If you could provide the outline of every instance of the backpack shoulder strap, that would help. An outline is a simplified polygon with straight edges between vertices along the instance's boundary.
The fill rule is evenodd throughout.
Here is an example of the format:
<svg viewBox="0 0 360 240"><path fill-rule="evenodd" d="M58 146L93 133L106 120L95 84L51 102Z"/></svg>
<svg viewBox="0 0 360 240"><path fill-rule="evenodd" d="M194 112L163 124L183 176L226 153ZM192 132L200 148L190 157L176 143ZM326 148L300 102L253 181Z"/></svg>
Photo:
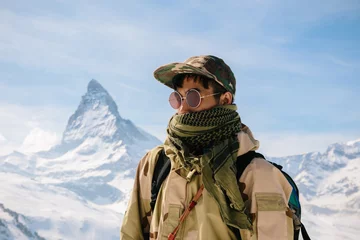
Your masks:
<svg viewBox="0 0 360 240"><path fill-rule="evenodd" d="M242 155L237 157L236 167L237 169L237 179L239 179L242 174L243 173L245 169L251 161L255 158L261 158L265 159L265 157L261 154L254 151L250 151Z"/></svg>
<svg viewBox="0 0 360 240"><path fill-rule="evenodd" d="M301 233L304 240L311 240L308 234L304 225L302 223L301 226Z"/></svg>
<svg viewBox="0 0 360 240"><path fill-rule="evenodd" d="M162 149L159 153L157 161L155 165L155 166L152 179L151 190L151 200L150 204L153 212L155 205L157 199L158 193L164 180L165 180L168 175L170 171L171 165L170 159L165 155L164 149Z"/></svg>

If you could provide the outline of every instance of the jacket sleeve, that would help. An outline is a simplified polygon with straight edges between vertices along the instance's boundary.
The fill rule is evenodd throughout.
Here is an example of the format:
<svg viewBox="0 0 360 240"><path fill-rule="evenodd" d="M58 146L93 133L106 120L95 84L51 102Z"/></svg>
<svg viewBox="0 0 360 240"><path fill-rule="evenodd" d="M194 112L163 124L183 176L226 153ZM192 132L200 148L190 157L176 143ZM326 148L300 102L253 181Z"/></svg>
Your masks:
<svg viewBox="0 0 360 240"><path fill-rule="evenodd" d="M139 163L136 174L133 188L126 212L124 216L123 221L120 232L120 239L127 240L135 240L149 239L149 233L151 217L151 209L150 205L151 193L151 179L152 175L149 170L149 165L150 153L147 153L142 159Z"/></svg>
<svg viewBox="0 0 360 240"><path fill-rule="evenodd" d="M254 235L246 239L271 240L275 239L280 240L286 240L293 239L293 222L288 207L288 201L292 190L291 186L281 172L274 166L263 159L259 158L255 158L248 166L240 178L240 182L244 184L245 188L243 192L244 196L248 197L250 206L250 212L253 218L253 226Z"/></svg>

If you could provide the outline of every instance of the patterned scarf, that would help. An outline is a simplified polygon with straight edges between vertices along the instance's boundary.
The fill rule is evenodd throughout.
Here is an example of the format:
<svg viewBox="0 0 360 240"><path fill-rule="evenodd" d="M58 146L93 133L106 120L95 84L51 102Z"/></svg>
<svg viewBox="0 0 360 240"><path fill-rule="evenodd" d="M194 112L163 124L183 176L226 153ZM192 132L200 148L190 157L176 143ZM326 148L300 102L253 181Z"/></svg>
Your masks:
<svg viewBox="0 0 360 240"><path fill-rule="evenodd" d="M241 130L241 122L239 114L236 111L236 105L226 105L224 106L218 106L208 110L196 112L188 114L175 115L170 119L167 131L169 141L175 148L181 152L183 156L180 160L182 166L188 170L192 169L193 161L189 161L189 157L203 154L204 150L217 144L230 137L235 136Z"/></svg>
<svg viewBox="0 0 360 240"><path fill-rule="evenodd" d="M240 193L236 177L236 166L237 154L239 147L239 143L236 135L241 129L241 122L236 105L225 105L215 107L211 109L187 114L175 115L170 119L167 131L169 137L165 142L164 147L166 155L171 159L189 172L195 170L203 175L203 181L205 189L210 193L218 203L223 221L229 226L244 229L251 229L251 222L245 212L245 205Z"/></svg>

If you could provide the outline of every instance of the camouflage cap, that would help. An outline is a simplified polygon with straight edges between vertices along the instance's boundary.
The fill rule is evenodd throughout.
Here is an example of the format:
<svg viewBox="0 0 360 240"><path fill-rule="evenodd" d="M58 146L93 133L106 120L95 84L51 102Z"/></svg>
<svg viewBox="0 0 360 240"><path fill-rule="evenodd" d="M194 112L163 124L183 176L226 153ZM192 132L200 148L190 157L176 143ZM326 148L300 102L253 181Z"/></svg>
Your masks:
<svg viewBox="0 0 360 240"><path fill-rule="evenodd" d="M236 80L234 74L230 68L222 59L215 56L209 55L203 55L201 56L195 56L188 59L182 63L171 63L160 67L154 71L154 77L159 81L169 87L173 88L172 80L176 75L181 74L195 74L204 76L214 80L222 86L228 91L234 95L236 88Z"/></svg>

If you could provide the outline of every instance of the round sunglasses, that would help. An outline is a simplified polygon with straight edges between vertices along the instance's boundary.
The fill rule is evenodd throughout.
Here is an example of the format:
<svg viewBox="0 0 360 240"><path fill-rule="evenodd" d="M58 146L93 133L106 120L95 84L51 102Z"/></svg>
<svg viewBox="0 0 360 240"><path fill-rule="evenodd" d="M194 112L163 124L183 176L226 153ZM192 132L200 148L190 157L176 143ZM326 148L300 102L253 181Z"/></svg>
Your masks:
<svg viewBox="0 0 360 240"><path fill-rule="evenodd" d="M200 106L202 99L207 97L217 95L222 93L216 93L203 96L202 97L200 93L198 90L194 89L190 89L190 90L186 92L186 95L187 96L183 97L176 91L172 92L169 97L169 102L172 108L177 109L179 109L182 104L182 101L185 100L188 106L192 108L196 108Z"/></svg>

